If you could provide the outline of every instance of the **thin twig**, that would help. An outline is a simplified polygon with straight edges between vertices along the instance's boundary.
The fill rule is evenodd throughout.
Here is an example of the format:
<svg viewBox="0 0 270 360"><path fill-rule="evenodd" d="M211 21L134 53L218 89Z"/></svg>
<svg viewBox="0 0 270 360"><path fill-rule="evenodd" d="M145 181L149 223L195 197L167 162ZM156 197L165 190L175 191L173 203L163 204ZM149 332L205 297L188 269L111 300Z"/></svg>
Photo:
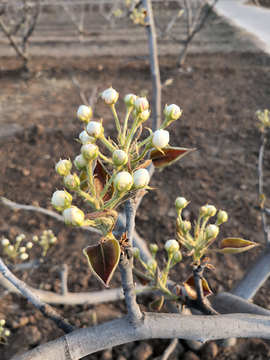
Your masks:
<svg viewBox="0 0 270 360"><path fill-rule="evenodd" d="M41 258L33 261L19 264L8 264L8 269L14 272L21 270L27 270L40 268L38 267L45 261L43 260L45 259Z"/></svg>
<svg viewBox="0 0 270 360"><path fill-rule="evenodd" d="M167 360L168 358L175 349L178 343L178 339L172 339L169 345L165 350L163 354L160 358L160 360Z"/></svg>
<svg viewBox="0 0 270 360"><path fill-rule="evenodd" d="M63 265L60 272L61 280L61 292L63 296L67 296L68 294L68 287L67 283L68 275L68 266L65 264L63 264Z"/></svg>

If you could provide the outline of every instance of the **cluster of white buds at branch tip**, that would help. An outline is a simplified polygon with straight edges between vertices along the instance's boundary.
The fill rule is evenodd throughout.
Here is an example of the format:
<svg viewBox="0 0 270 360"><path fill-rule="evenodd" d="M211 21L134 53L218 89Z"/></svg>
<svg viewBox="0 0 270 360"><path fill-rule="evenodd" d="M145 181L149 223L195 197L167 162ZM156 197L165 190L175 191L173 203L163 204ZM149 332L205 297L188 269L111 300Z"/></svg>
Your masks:
<svg viewBox="0 0 270 360"><path fill-rule="evenodd" d="M89 160L93 160L97 158L98 156L98 151L99 151L98 147L94 144L86 144L81 147L81 153L85 159Z"/></svg>
<svg viewBox="0 0 270 360"><path fill-rule="evenodd" d="M145 188L148 184L150 180L149 173L146 169L140 169L136 171L135 171L133 175L133 186L137 189L141 189Z"/></svg>
<svg viewBox="0 0 270 360"><path fill-rule="evenodd" d="M219 228L215 225L211 224L207 226L205 230L205 235L207 240L209 240L217 237L217 236L219 232Z"/></svg>
<svg viewBox="0 0 270 360"><path fill-rule="evenodd" d="M65 210L64 209L63 215L65 222L68 226L77 227L82 225L84 221L84 213L79 209L75 206L72 206Z"/></svg>
<svg viewBox="0 0 270 360"><path fill-rule="evenodd" d="M114 180L114 187L120 192L122 192L130 190L133 184L133 179L130 173L126 172L127 171L123 171L119 173L118 173L115 179Z"/></svg>
<svg viewBox="0 0 270 360"><path fill-rule="evenodd" d="M84 170L86 167L86 160L84 156L82 155L78 155L74 160L74 164L78 171L79 170Z"/></svg>
<svg viewBox="0 0 270 360"><path fill-rule="evenodd" d="M140 114L145 111L148 110L149 106L149 104L146 98L140 97L136 99L134 105L135 109L138 115L139 114Z"/></svg>
<svg viewBox="0 0 270 360"><path fill-rule="evenodd" d="M104 129L101 123L94 121L90 121L92 122L89 122L86 128L86 130L89 136L96 138L100 138L102 135L104 131Z"/></svg>
<svg viewBox="0 0 270 360"><path fill-rule="evenodd" d="M166 242L164 248L165 246L165 250L169 253L172 253L179 250L179 244L175 239L171 239Z"/></svg>
<svg viewBox="0 0 270 360"><path fill-rule="evenodd" d="M137 99L137 96L133 94L128 94L124 97L124 101L127 107L134 107L136 99Z"/></svg>
<svg viewBox="0 0 270 360"><path fill-rule="evenodd" d="M172 104L168 106L167 105L165 106L164 113L168 119L169 118L171 120L176 120L180 117L181 113L180 107L174 104Z"/></svg>
<svg viewBox="0 0 270 360"><path fill-rule="evenodd" d="M68 191L62 190L58 190L54 192L51 201L51 203L55 209L59 211L63 211L71 205L72 199L72 195L67 192Z"/></svg>
<svg viewBox="0 0 270 360"><path fill-rule="evenodd" d="M112 156L113 161L116 166L121 166L125 165L128 161L128 156L126 152L122 150L115 150Z"/></svg>
<svg viewBox="0 0 270 360"><path fill-rule="evenodd" d="M158 149L161 149L167 146L169 142L170 139L169 132L166 130L159 129L161 130L157 130L152 134L150 142L152 146Z"/></svg>
<svg viewBox="0 0 270 360"><path fill-rule="evenodd" d="M3 319L0 319L0 336L7 336L7 338L10 334L10 330L6 329L4 329L4 327L6 323L7 322Z"/></svg>
<svg viewBox="0 0 270 360"><path fill-rule="evenodd" d="M77 112L77 117L82 121L88 123L92 115L92 110L90 106L81 105L78 109Z"/></svg>
<svg viewBox="0 0 270 360"><path fill-rule="evenodd" d="M183 197L177 197L175 201L175 206L178 211L184 208L188 205L188 201Z"/></svg>
<svg viewBox="0 0 270 360"><path fill-rule="evenodd" d="M105 104L110 105L112 105L116 103L118 99L119 95L113 88L109 88L102 92L100 95Z"/></svg>
<svg viewBox="0 0 270 360"><path fill-rule="evenodd" d="M96 138L93 137L88 135L86 131L85 130L83 131L79 134L79 138L82 144L93 143L91 144L95 143L96 139Z"/></svg>
<svg viewBox="0 0 270 360"><path fill-rule="evenodd" d="M156 260L152 259L149 259L147 263L147 267L148 271L155 271L156 267L157 267L157 263Z"/></svg>
<svg viewBox="0 0 270 360"><path fill-rule="evenodd" d="M64 159L66 160L61 160L55 165L55 169L58 174L62 176L67 176L69 174L72 167L72 164L70 160L68 160Z"/></svg>
<svg viewBox="0 0 270 360"><path fill-rule="evenodd" d="M64 178L64 183L67 188L75 191L79 189L80 185L80 180L76 173L72 174L74 175L69 175Z"/></svg>

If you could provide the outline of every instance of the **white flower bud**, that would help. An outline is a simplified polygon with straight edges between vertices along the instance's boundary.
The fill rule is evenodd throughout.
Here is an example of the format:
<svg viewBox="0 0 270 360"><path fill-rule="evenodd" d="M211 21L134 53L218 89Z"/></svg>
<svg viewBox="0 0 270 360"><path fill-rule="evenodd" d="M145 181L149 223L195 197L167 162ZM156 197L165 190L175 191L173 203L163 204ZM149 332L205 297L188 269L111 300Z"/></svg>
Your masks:
<svg viewBox="0 0 270 360"><path fill-rule="evenodd" d="M146 98L142 97L138 97L135 101L134 106L137 113L141 113L148 109L149 108L149 104Z"/></svg>
<svg viewBox="0 0 270 360"><path fill-rule="evenodd" d="M8 337L10 335L10 331L7 329L5 330L4 331L4 335Z"/></svg>
<svg viewBox="0 0 270 360"><path fill-rule="evenodd" d="M38 240L38 235L37 237L36 235L32 237L32 239L34 242L38 242L39 238Z"/></svg>
<svg viewBox="0 0 270 360"><path fill-rule="evenodd" d="M135 258L139 258L140 257L140 253L138 248L137 247L133 247L132 252L133 250L133 255Z"/></svg>
<svg viewBox="0 0 270 360"><path fill-rule="evenodd" d="M127 94L126 96L125 94L124 101L129 108L131 106L134 107L135 102L137 98L137 96L133 94Z"/></svg>
<svg viewBox="0 0 270 360"><path fill-rule="evenodd" d="M219 229L216 225L210 224L212 225L208 225L205 230L205 235L207 240L214 238L218 235L219 231Z"/></svg>
<svg viewBox="0 0 270 360"><path fill-rule="evenodd" d="M72 195L67 192L67 191L62 190L58 190L54 192L51 200L51 204L53 205L56 210L61 211L65 210L67 208L71 205L72 199ZM37 237L33 237L33 241L38 241L38 237L36 236Z"/></svg>
<svg viewBox="0 0 270 360"><path fill-rule="evenodd" d="M139 114L139 122L140 124L147 120L148 119L150 115L150 111L148 110L146 110L142 112Z"/></svg>
<svg viewBox="0 0 270 360"><path fill-rule="evenodd" d="M74 164L77 169L77 170L81 170L85 169L86 165L86 160L82 155L78 155L78 157L77 155L74 161Z"/></svg>
<svg viewBox="0 0 270 360"><path fill-rule="evenodd" d="M120 166L125 165L128 161L128 156L126 152L122 150L115 150L112 156L113 161L115 165Z"/></svg>
<svg viewBox="0 0 270 360"><path fill-rule="evenodd" d="M85 159L89 160L93 160L97 158L98 156L99 149L98 148L95 144L86 144L81 147L81 153Z"/></svg>
<svg viewBox="0 0 270 360"><path fill-rule="evenodd" d="M183 197L177 197L175 201L175 206L177 210L180 210L186 207L188 203L188 201Z"/></svg>
<svg viewBox="0 0 270 360"><path fill-rule="evenodd" d="M84 214L81 210L74 206L73 206L69 208L65 210L64 209L63 215L66 225L74 227L80 226L83 224L84 220Z"/></svg>
<svg viewBox="0 0 270 360"><path fill-rule="evenodd" d="M0 335L4 330L4 329L1 325L0 328Z"/></svg>
<svg viewBox="0 0 270 360"><path fill-rule="evenodd" d="M7 322L3 319L1 319L0 321L0 325L2 328L5 324Z"/></svg>
<svg viewBox="0 0 270 360"><path fill-rule="evenodd" d="M89 122L86 128L86 130L89 136L96 138L100 138L104 131L104 130L101 124L101 123L93 121Z"/></svg>
<svg viewBox="0 0 270 360"><path fill-rule="evenodd" d="M72 164L70 160L61 160L55 165L55 169L58 174L62 176L67 176L69 174L72 167Z"/></svg>
<svg viewBox="0 0 270 360"><path fill-rule="evenodd" d="M96 138L93 137L88 135L86 131L85 130L83 131L79 134L79 138L82 143L82 144L93 143L91 144L95 143L96 139Z"/></svg>
<svg viewBox="0 0 270 360"><path fill-rule="evenodd" d="M142 189L146 187L148 184L150 180L149 173L146 169L139 169L133 173L133 186L138 189Z"/></svg>
<svg viewBox="0 0 270 360"><path fill-rule="evenodd" d="M21 233L20 235L19 233L19 237L22 237L20 238L25 239L25 234Z"/></svg>
<svg viewBox="0 0 270 360"><path fill-rule="evenodd" d="M127 191L131 189L133 183L133 179L130 173L126 172L127 171L122 171L116 175L116 177L114 180L114 186L118 191L122 192Z"/></svg>
<svg viewBox="0 0 270 360"><path fill-rule="evenodd" d="M155 271L156 267L157 267L157 263L156 260L152 259L149 259L147 263L147 269L150 271Z"/></svg>
<svg viewBox="0 0 270 360"><path fill-rule="evenodd" d="M9 245L10 243L10 241L9 240L5 238L6 239L2 239L1 244L5 247Z"/></svg>
<svg viewBox="0 0 270 360"><path fill-rule="evenodd" d="M19 257L21 260L25 260L29 258L27 257L29 257L27 253L21 253Z"/></svg>
<svg viewBox="0 0 270 360"><path fill-rule="evenodd" d="M161 130L156 130L153 134L151 138L151 142L152 146L158 149L166 147L168 145L170 138L169 132L166 130L159 129Z"/></svg>
<svg viewBox="0 0 270 360"><path fill-rule="evenodd" d="M172 120L176 120L180 117L181 113L180 107L174 104L172 104L168 106L167 105L165 106L164 113L166 116L167 117Z"/></svg>
<svg viewBox="0 0 270 360"><path fill-rule="evenodd" d="M217 216L217 225L219 225L227 221L228 220L228 216L227 212L223 211L220 210Z"/></svg>
<svg viewBox="0 0 270 360"><path fill-rule="evenodd" d="M31 242L27 242L26 245L26 249L31 249L33 247L33 243Z"/></svg>
<svg viewBox="0 0 270 360"><path fill-rule="evenodd" d="M169 253L172 253L179 250L179 244L175 239L171 239L166 242L164 248L165 246L165 250Z"/></svg>
<svg viewBox="0 0 270 360"><path fill-rule="evenodd" d="M54 244L57 240L57 237L52 237L49 241L50 244Z"/></svg>
<svg viewBox="0 0 270 360"><path fill-rule="evenodd" d="M173 263L176 263L181 261L182 259L182 255L180 251L175 251L174 253L173 251L172 259Z"/></svg>
<svg viewBox="0 0 270 360"><path fill-rule="evenodd" d="M8 249L8 251L12 252L14 250L14 246L13 245L9 245L7 249Z"/></svg>
<svg viewBox="0 0 270 360"><path fill-rule="evenodd" d="M20 235L16 237L16 242L21 242L23 239Z"/></svg>
<svg viewBox="0 0 270 360"><path fill-rule="evenodd" d="M67 188L71 190L78 190L78 189L80 185L80 180L76 173L72 174L74 175L69 175L64 178L64 183Z"/></svg>
<svg viewBox="0 0 270 360"><path fill-rule="evenodd" d="M108 105L112 105L116 103L118 99L119 95L113 88L110 88L102 92L101 96L104 103Z"/></svg>
<svg viewBox="0 0 270 360"><path fill-rule="evenodd" d="M81 105L78 109L77 112L77 116L80 120L84 122L88 122L90 118L92 115L92 110L90 106Z"/></svg>
<svg viewBox="0 0 270 360"><path fill-rule="evenodd" d="M191 223L188 221L183 221L180 226L180 227L184 234L185 233L186 233L190 231L191 229Z"/></svg>
<svg viewBox="0 0 270 360"><path fill-rule="evenodd" d="M207 216L211 216L211 217L215 215L217 210L216 209L213 205L207 205L205 206L207 210L206 214Z"/></svg>
<svg viewBox="0 0 270 360"><path fill-rule="evenodd" d="M19 250L20 255L21 254L26 252L26 247L20 247Z"/></svg>

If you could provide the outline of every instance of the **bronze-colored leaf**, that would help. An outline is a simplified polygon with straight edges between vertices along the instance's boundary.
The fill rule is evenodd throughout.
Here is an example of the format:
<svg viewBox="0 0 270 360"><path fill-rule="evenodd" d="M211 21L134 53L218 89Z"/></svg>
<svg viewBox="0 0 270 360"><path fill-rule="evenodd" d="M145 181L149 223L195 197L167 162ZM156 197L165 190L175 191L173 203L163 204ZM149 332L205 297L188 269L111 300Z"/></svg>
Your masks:
<svg viewBox="0 0 270 360"><path fill-rule="evenodd" d="M164 300L164 296L161 296L161 298L153 301L149 303L149 308L154 311L158 312L162 307Z"/></svg>
<svg viewBox="0 0 270 360"><path fill-rule="evenodd" d="M152 162L152 160L148 160L150 159L147 160L135 169L134 171L141 169L146 169L149 165L150 167L150 165Z"/></svg>
<svg viewBox="0 0 270 360"><path fill-rule="evenodd" d="M183 284L188 296L195 300L197 298L197 294L196 289L194 278L193 276L190 276ZM206 297L212 294L212 292L205 278L202 278L202 281L203 295Z"/></svg>
<svg viewBox="0 0 270 360"><path fill-rule="evenodd" d="M97 162L94 171L94 183L97 195L100 195L102 192L106 183L106 182L110 180L111 176L107 171L102 162L97 159ZM112 197L113 191L113 183L103 197L103 201L107 201Z"/></svg>
<svg viewBox="0 0 270 360"><path fill-rule="evenodd" d="M150 154L150 158L152 161L153 165L157 168L162 168L168 166L172 164L195 149L191 149L172 147L165 147L160 150L156 149L151 150Z"/></svg>
<svg viewBox="0 0 270 360"><path fill-rule="evenodd" d="M237 253L249 250L256 246L260 244L250 241L239 238L226 238L221 241L219 245L219 249L218 249L211 250L211 252L227 253Z"/></svg>
<svg viewBox="0 0 270 360"><path fill-rule="evenodd" d="M8 345L8 341L6 337L2 335L0 337L0 344L7 345Z"/></svg>
<svg viewBox="0 0 270 360"><path fill-rule="evenodd" d="M133 267L132 271L136 278L140 283L141 284L144 286L148 285L150 283L151 279L145 274L139 270Z"/></svg>

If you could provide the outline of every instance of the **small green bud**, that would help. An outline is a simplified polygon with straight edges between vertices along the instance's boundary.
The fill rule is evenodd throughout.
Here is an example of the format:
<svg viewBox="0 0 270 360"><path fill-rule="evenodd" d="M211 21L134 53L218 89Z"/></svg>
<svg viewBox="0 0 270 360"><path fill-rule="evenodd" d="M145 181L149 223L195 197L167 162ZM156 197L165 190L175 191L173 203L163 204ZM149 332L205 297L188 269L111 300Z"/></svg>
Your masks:
<svg viewBox="0 0 270 360"><path fill-rule="evenodd" d="M175 201L175 206L178 211L186 207L188 203L188 202L185 198L181 197L177 197Z"/></svg>
<svg viewBox="0 0 270 360"><path fill-rule="evenodd" d="M64 183L67 188L71 190L75 190L75 191L79 189L80 185L80 180L78 176L74 173L73 175L69 175L64 178Z"/></svg>
<svg viewBox="0 0 270 360"><path fill-rule="evenodd" d="M180 251L175 251L174 253L173 251L172 259L173 263L176 263L181 261L182 259L182 255Z"/></svg>
<svg viewBox="0 0 270 360"><path fill-rule="evenodd" d="M72 164L70 160L61 160L55 165L55 169L58 174L62 176L67 176L69 174L72 167Z"/></svg>
<svg viewBox="0 0 270 360"><path fill-rule="evenodd" d="M137 247L133 247L133 250L132 248L134 258L139 258L140 257L140 253L138 248Z"/></svg>
<svg viewBox="0 0 270 360"><path fill-rule="evenodd" d="M188 221L184 221L180 224L180 228L184 234L190 231L191 229L191 223Z"/></svg>
<svg viewBox="0 0 270 360"><path fill-rule="evenodd" d="M3 319L1 319L0 321L0 325L2 328L5 324L7 322Z"/></svg>
<svg viewBox="0 0 270 360"><path fill-rule="evenodd" d="M75 161L74 159L74 164L78 171L79 170L84 170L86 167L86 160L84 156L80 154L81 155L76 156Z"/></svg>
<svg viewBox="0 0 270 360"><path fill-rule="evenodd" d="M206 215L211 217L214 216L215 216L217 210L216 209L213 205L206 205L206 209L207 209Z"/></svg>
<svg viewBox="0 0 270 360"><path fill-rule="evenodd" d="M155 271L156 267L157 267L157 263L156 260L152 259L149 259L147 263L147 267L148 271Z"/></svg>
<svg viewBox="0 0 270 360"><path fill-rule="evenodd" d="M219 232L219 228L215 225L211 224L207 226L205 230L205 234L206 240L209 240L214 238L217 237L217 236Z"/></svg>
<svg viewBox="0 0 270 360"><path fill-rule="evenodd" d="M220 210L217 216L217 220L216 225L219 225L227 221L228 220L228 216L227 212L223 211Z"/></svg>
<svg viewBox="0 0 270 360"><path fill-rule="evenodd" d="M158 245L156 244L150 244L150 250L153 256L155 256L155 255L158 250Z"/></svg>
<svg viewBox="0 0 270 360"><path fill-rule="evenodd" d="M172 253L179 250L179 244L175 239L171 239L166 242L164 248L165 246L165 250L169 253Z"/></svg>

